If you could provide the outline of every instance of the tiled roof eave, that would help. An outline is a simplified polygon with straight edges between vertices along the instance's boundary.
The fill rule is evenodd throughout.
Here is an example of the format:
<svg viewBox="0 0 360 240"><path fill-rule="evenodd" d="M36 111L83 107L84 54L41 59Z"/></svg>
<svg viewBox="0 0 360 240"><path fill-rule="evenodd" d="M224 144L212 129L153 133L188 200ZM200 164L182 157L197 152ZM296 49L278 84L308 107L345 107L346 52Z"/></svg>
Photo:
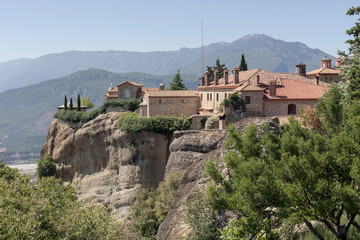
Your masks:
<svg viewBox="0 0 360 240"><path fill-rule="evenodd" d="M147 96L150 98L201 98L198 96Z"/></svg>
<svg viewBox="0 0 360 240"><path fill-rule="evenodd" d="M271 98L267 97L262 100L267 101L272 101L276 100L274 101L285 100L317 100L321 97L317 98L280 98L274 97L276 98L270 97Z"/></svg>
<svg viewBox="0 0 360 240"><path fill-rule="evenodd" d="M200 87L198 87L197 90L209 90L224 89L233 89L239 87L238 85L232 85L228 86L224 85L226 86L212 86L204 87L206 86Z"/></svg>

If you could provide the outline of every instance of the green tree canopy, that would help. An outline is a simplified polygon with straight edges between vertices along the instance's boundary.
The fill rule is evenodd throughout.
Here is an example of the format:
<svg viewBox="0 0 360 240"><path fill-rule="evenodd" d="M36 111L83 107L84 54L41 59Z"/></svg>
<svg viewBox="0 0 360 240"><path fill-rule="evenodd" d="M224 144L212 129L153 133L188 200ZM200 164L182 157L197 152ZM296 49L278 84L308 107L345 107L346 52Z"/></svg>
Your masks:
<svg viewBox="0 0 360 240"><path fill-rule="evenodd" d="M242 71L247 71L248 69L247 64L245 60L245 56L243 53L241 56L240 66L239 64L239 70Z"/></svg>
<svg viewBox="0 0 360 240"><path fill-rule="evenodd" d="M85 106L88 108L86 109L90 109L94 108L95 104L94 103L90 101L90 97L81 97L81 105Z"/></svg>
<svg viewBox="0 0 360 240"><path fill-rule="evenodd" d="M187 89L184 84L182 78L181 80L180 71L178 68L177 72L172 79L172 82L171 80L169 90L185 90Z"/></svg>
<svg viewBox="0 0 360 240"><path fill-rule="evenodd" d="M224 77L223 75L223 71L228 69L227 68L225 65L226 64L221 64L219 57L218 59L217 57L215 66L207 66L207 70L210 74L210 81L211 83L214 79L214 74L215 70L218 70L219 72L219 78L223 78Z"/></svg>
<svg viewBox="0 0 360 240"><path fill-rule="evenodd" d="M17 171L6 166L0 161L0 239L125 239L121 225L112 216L107 208L101 207L84 207L81 202L77 201L75 189L70 185L64 186L59 181L53 177L43 177L34 186L30 181L29 176L21 174Z"/></svg>

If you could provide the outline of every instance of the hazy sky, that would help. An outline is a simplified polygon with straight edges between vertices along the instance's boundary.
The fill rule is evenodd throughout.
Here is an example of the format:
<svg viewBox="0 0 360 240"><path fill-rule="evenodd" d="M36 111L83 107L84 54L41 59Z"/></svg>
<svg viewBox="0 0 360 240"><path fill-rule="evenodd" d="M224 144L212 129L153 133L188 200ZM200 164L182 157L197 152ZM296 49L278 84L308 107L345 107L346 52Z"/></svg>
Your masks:
<svg viewBox="0 0 360 240"><path fill-rule="evenodd" d="M0 62L26 57L35 58L45 54L62 52L72 50L93 50L160 51L177 50L182 47L192 48L201 46L201 18L204 23L204 45L222 41L230 42L249 34L262 33L281 40L302 42L312 48L318 48L335 56L338 49L343 50L348 48L343 42L349 38L344 32L353 26L357 18L345 15L348 8L359 5L359 0L305 0L299 1L287 0L155 0L57 0L0 0Z"/></svg>

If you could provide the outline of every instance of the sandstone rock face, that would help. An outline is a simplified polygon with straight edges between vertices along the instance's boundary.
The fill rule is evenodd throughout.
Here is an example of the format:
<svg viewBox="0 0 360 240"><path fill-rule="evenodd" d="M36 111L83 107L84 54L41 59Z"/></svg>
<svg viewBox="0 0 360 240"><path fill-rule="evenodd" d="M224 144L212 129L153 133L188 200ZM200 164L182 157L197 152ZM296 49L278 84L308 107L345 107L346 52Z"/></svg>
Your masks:
<svg viewBox="0 0 360 240"><path fill-rule="evenodd" d="M51 124L48 133L46 142L41 151L41 158L51 156L54 160L57 166L56 175L66 183L74 184L78 189L79 200L83 200L87 203L101 203L106 204L112 207L116 215L120 218L128 217L137 192L141 188L157 187L158 183L163 180L166 164L169 154L169 150L170 139L160 134L148 132L143 132L136 134L130 134L119 131L116 126L117 119L122 113L112 113L114 112L101 115L84 125L79 129L73 129L69 125L58 120L54 120Z"/></svg>
<svg viewBox="0 0 360 240"><path fill-rule="evenodd" d="M184 221L185 215L187 211L186 202L191 201L192 196L205 192L210 183L210 179L206 173L204 165L209 161L217 161L219 165L224 165L223 159L226 152L223 145L227 137L226 131L218 130L205 130L201 131L183 131L174 134L174 140L170 146L170 154L166 170L166 174L179 169L185 169L171 207L163 223L161 224L157 234L157 240L170 240L185 239L190 236L191 230ZM270 129L275 132L280 128L275 119L267 118L245 118L235 124L235 127L240 131L244 131L251 123L260 126L266 123L270 123ZM223 216L217 217L226 221L230 214L228 213L223 213ZM260 135L262 131L260 128Z"/></svg>

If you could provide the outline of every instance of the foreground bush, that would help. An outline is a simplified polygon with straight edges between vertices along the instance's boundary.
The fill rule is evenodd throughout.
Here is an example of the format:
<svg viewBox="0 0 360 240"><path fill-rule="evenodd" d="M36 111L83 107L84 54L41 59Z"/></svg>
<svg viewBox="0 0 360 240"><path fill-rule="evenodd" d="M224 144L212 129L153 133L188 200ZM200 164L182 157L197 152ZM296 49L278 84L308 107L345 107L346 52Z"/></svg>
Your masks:
<svg viewBox="0 0 360 240"><path fill-rule="evenodd" d="M56 168L55 161L54 163L53 159L49 156L44 159L41 159L37 160L37 165L36 174L38 178L39 179L43 177L46 177L55 176Z"/></svg>
<svg viewBox="0 0 360 240"><path fill-rule="evenodd" d="M0 161L0 239L126 239L121 224L116 223L114 219L106 208L102 207L84 207L81 202L78 202L75 190L69 185L64 187L58 180L53 177L44 177L39 180L36 185L32 184L28 176L6 166Z"/></svg>
<svg viewBox="0 0 360 240"><path fill-rule="evenodd" d="M162 116L146 117L140 117L133 113L126 113L119 118L118 122L118 126L119 130L126 132L133 133L137 133L141 131L151 131L157 133L163 134L169 137L175 131L179 131L187 129L191 123L191 118L179 117Z"/></svg>

